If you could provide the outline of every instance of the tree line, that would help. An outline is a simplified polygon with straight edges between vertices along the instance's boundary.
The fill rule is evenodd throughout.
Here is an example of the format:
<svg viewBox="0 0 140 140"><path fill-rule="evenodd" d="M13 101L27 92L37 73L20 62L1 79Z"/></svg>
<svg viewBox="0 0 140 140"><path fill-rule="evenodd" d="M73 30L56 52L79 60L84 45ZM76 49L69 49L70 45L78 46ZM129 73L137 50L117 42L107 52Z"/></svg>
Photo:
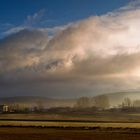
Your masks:
<svg viewBox="0 0 140 140"><path fill-rule="evenodd" d="M76 105L75 103L74 108L82 108L80 109L84 108L82 109L86 108L90 108L94 107L100 109L98 108L103 109L109 109L110 107L110 98L109 100L108 96L104 95L99 95L101 96L91 97L82 97L78 99L77 100ZM135 100L131 100L131 99L127 97L123 99L121 104L117 105L116 108L135 108L140 107L140 101L139 99Z"/></svg>
<svg viewBox="0 0 140 140"><path fill-rule="evenodd" d="M82 97L78 99L74 107L77 108L88 108L95 107L103 109L106 109L110 107L110 105L109 98L105 95L99 95L101 96L91 97Z"/></svg>
<svg viewBox="0 0 140 140"><path fill-rule="evenodd" d="M140 100L139 99L135 100L131 100L131 99L127 97L126 99L125 97L121 105L122 108L127 108L136 107L140 107Z"/></svg>

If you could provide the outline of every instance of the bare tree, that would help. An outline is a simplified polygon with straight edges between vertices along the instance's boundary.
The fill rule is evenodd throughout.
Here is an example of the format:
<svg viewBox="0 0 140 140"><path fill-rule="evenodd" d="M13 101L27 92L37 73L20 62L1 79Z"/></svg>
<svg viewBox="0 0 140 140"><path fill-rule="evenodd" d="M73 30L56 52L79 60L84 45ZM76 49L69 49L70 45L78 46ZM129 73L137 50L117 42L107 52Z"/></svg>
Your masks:
<svg viewBox="0 0 140 140"><path fill-rule="evenodd" d="M125 97L122 103L122 107L132 107L133 104L132 103L131 99L127 97L126 99Z"/></svg>
<svg viewBox="0 0 140 140"><path fill-rule="evenodd" d="M37 106L37 110L39 111L43 111L44 107L43 102L40 100L39 100L36 102Z"/></svg>
<svg viewBox="0 0 140 140"><path fill-rule="evenodd" d="M140 100L134 100L133 102L133 106L136 107L140 107Z"/></svg>
<svg viewBox="0 0 140 140"><path fill-rule="evenodd" d="M105 95L102 95L94 97L95 106L99 108L105 109L109 108L110 104L109 102L109 98Z"/></svg>
<svg viewBox="0 0 140 140"><path fill-rule="evenodd" d="M95 107L105 109L109 108L110 104L109 102L109 98L105 95L99 95L101 96L91 97L93 98L86 97L82 97L77 100L75 107L80 108L84 108Z"/></svg>
<svg viewBox="0 0 140 140"><path fill-rule="evenodd" d="M86 108L90 107L90 101L88 97L82 97L78 99L76 103L75 107L80 108Z"/></svg>

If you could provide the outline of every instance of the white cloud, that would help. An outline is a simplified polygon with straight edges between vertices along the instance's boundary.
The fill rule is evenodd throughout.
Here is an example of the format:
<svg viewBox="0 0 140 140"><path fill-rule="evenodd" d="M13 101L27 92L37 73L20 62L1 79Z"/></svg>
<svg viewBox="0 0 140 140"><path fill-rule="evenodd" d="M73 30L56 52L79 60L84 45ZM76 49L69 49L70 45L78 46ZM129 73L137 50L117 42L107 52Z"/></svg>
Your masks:
<svg viewBox="0 0 140 140"><path fill-rule="evenodd" d="M42 9L32 15L28 15L26 21L25 19L25 23L23 23L27 26L31 26L41 21L43 16L44 16L45 12L45 9Z"/></svg>
<svg viewBox="0 0 140 140"><path fill-rule="evenodd" d="M100 16L95 16L61 27L50 29L22 30L4 40L0 44L0 74L1 76L0 81L8 84L12 82L13 85L17 85L21 84L25 85L27 84L32 86L37 83L39 89L43 90L44 95L46 89L48 92L50 88L51 94L57 95L55 88L63 94L66 94L72 92L79 95L81 90L89 95L95 92L103 92L122 90L139 89L140 75L140 64L139 60L140 56L140 42L139 38L140 30L140 8L133 3L130 3L129 5L111 13ZM53 33L51 38L48 37L48 31ZM35 14L31 19L36 19L37 15ZM41 87L42 84L46 86Z"/></svg>
<svg viewBox="0 0 140 140"><path fill-rule="evenodd" d="M8 36L12 34L14 34L21 31L25 29L33 29L34 27L35 26L41 22L42 22L43 17L45 13L45 9L43 9L39 10L38 12L36 12L32 15L28 15L23 24L19 25L13 25L9 23L1 24L1 28L5 30L1 32L1 36L4 37Z"/></svg>
<svg viewBox="0 0 140 140"><path fill-rule="evenodd" d="M11 28L3 33L4 36L8 36L9 35L14 34L23 30L27 28L28 27L22 26L18 26L20 27L15 27Z"/></svg>

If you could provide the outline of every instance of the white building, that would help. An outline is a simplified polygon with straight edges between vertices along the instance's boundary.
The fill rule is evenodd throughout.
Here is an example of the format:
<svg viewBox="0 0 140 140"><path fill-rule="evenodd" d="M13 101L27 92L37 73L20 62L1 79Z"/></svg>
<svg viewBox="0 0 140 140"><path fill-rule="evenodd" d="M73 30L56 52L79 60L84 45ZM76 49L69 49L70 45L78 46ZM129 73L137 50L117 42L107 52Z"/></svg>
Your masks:
<svg viewBox="0 0 140 140"><path fill-rule="evenodd" d="M7 105L0 105L0 112L2 113L10 111L9 110L9 106Z"/></svg>

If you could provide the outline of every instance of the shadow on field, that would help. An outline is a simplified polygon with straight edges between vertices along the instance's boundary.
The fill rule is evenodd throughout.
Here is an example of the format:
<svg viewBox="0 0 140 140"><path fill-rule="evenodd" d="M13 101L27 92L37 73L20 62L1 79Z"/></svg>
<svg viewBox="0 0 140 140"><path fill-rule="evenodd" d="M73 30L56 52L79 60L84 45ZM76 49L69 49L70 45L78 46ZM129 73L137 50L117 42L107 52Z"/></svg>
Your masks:
<svg viewBox="0 0 140 140"><path fill-rule="evenodd" d="M77 128L69 127L70 128L54 127L45 128L37 127L0 127L0 140L119 140L139 140L140 138L140 129L132 128L110 128L112 127L104 128L98 127L80 128L81 127Z"/></svg>

